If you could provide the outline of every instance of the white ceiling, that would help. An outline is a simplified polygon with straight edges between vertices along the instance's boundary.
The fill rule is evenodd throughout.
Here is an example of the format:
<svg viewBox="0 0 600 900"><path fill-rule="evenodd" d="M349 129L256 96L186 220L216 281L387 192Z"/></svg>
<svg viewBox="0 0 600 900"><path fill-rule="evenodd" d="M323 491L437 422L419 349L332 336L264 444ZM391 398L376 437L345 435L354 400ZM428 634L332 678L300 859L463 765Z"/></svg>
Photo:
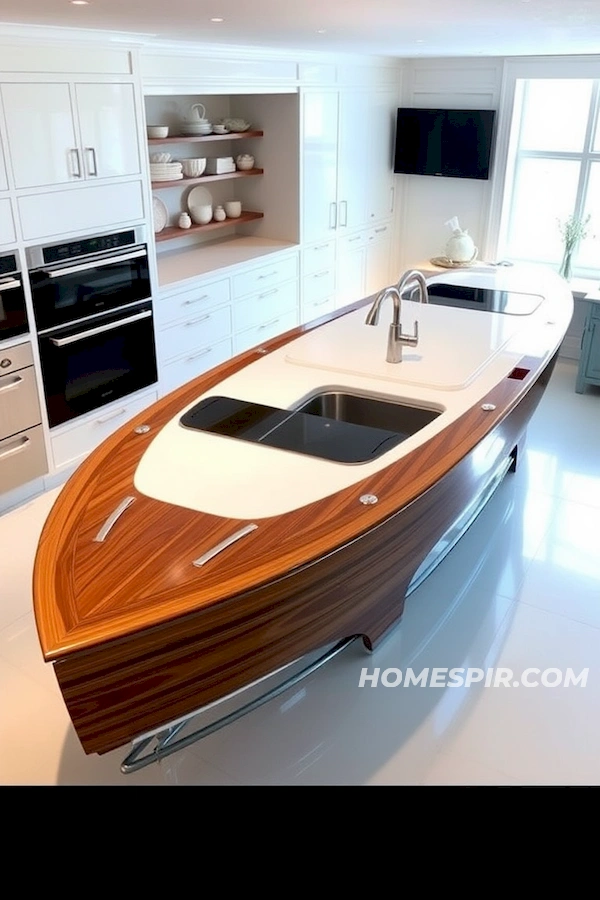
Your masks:
<svg viewBox="0 0 600 900"><path fill-rule="evenodd" d="M600 0L94 0L86 6L74 6L67 0L0 0L0 23L99 29L150 35L150 40L161 39L265 47L391 55L402 57L552 55L600 53ZM211 23L210 18L223 16L223 23Z"/></svg>

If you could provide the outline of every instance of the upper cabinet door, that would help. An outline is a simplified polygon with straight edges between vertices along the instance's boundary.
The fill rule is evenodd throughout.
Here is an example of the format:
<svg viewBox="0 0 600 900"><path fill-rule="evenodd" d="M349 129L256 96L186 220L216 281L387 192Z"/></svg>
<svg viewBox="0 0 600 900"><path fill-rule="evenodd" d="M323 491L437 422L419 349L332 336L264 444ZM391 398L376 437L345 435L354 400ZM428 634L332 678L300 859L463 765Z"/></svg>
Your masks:
<svg viewBox="0 0 600 900"><path fill-rule="evenodd" d="M302 209L303 213L302 232L304 242L310 242L329 237L336 229L338 220L337 181L338 98L337 92L318 91L305 91L302 101Z"/></svg>
<svg viewBox="0 0 600 900"><path fill-rule="evenodd" d="M350 93L341 93L340 99L339 141L338 152L338 227L342 229L361 227L368 223L367 204L374 177L369 157L369 144L377 138L370 132L369 119L371 96L365 92L358 91Z"/></svg>
<svg viewBox="0 0 600 900"><path fill-rule="evenodd" d="M93 179L138 174L140 170L140 158L138 144L134 90L132 84L89 84L77 83L75 87L80 130L84 174L86 179Z"/></svg>
<svg viewBox="0 0 600 900"><path fill-rule="evenodd" d="M1 138L0 141L0 191L8 190L8 185L5 164Z"/></svg>
<svg viewBox="0 0 600 900"><path fill-rule="evenodd" d="M373 93L367 120L369 133L371 137L368 153L368 166L372 176L371 186L367 199L367 211L369 223L391 217L394 211L395 193L395 181L393 171L393 159L397 104L397 92L388 90Z"/></svg>
<svg viewBox="0 0 600 900"><path fill-rule="evenodd" d="M71 104L69 85L64 83L38 84L3 84L2 89L12 168L16 187L23 188L65 183L82 179L81 159L76 139Z"/></svg>

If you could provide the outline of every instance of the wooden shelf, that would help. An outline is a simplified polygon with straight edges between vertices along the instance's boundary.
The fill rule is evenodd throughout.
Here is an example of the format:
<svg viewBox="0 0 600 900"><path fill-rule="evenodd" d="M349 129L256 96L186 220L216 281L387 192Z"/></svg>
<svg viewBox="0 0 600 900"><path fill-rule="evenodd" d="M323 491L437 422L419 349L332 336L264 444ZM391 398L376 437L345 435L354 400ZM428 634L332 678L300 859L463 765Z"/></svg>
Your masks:
<svg viewBox="0 0 600 900"><path fill-rule="evenodd" d="M155 234L155 241L159 242L171 240L189 235L190 234L208 232L234 226L262 218L265 215L261 212L247 211L243 211L239 217L235 218L228 218L221 222L213 221L206 225L194 225L187 229L182 229L176 226L170 226Z"/></svg>
<svg viewBox="0 0 600 900"><path fill-rule="evenodd" d="M168 137L160 139L161 138L148 139L148 145L154 145L176 143L201 142L224 141L238 140L248 138L262 137L265 133L261 130L251 131L230 133L222 135L215 134L198 136L189 136L185 135Z"/></svg>
<svg viewBox="0 0 600 900"><path fill-rule="evenodd" d="M259 168L254 168L250 170L238 170L234 172L221 174L195 177L186 177L171 181L167 181L151 182L152 191L175 187L184 187L188 185L199 184L229 179L234 179L262 175L265 169Z"/></svg>

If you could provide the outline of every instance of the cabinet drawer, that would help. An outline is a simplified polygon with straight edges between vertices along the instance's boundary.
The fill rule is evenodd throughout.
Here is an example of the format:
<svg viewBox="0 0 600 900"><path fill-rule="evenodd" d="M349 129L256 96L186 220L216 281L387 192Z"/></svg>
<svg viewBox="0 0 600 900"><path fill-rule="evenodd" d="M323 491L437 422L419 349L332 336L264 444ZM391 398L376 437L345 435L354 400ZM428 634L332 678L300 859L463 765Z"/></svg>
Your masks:
<svg viewBox="0 0 600 900"><path fill-rule="evenodd" d="M297 312L298 288L297 281L293 281L261 292L234 304L234 315L235 331L239 332L252 327L265 325L272 319L290 311Z"/></svg>
<svg viewBox="0 0 600 900"><path fill-rule="evenodd" d="M335 262L335 241L327 241L309 246L302 251L302 266L304 275L310 274L321 270L325 268L333 267Z"/></svg>
<svg viewBox="0 0 600 900"><path fill-rule="evenodd" d="M293 328L297 325L297 312L296 310L281 314L277 317L271 319L251 329L235 335L234 340L234 353L237 354L256 346L269 339L285 332Z"/></svg>
<svg viewBox="0 0 600 900"><path fill-rule="evenodd" d="M366 245L367 241L367 231L362 231L357 233L352 234L341 239L339 244L341 253L343 254L357 250Z"/></svg>
<svg viewBox="0 0 600 900"><path fill-rule="evenodd" d="M326 297L310 303L303 302L302 307L302 322L307 323L328 313L335 309L335 295Z"/></svg>
<svg viewBox="0 0 600 900"><path fill-rule="evenodd" d="M369 229L366 236L368 243L372 242L391 238L392 230L391 225L385 224Z"/></svg>
<svg viewBox="0 0 600 900"><path fill-rule="evenodd" d="M160 381L161 393L166 394L183 385L212 368L231 358L232 354L232 343L231 338L201 349L193 353L171 360L162 368Z"/></svg>
<svg viewBox="0 0 600 900"><path fill-rule="evenodd" d="M36 381L33 365L5 375L0 375L0 440L37 425L41 423L41 415Z"/></svg>
<svg viewBox="0 0 600 900"><path fill-rule="evenodd" d="M297 256L290 256L282 259L278 259L267 265L240 274L233 277L233 296L237 298L259 290L297 277L298 273Z"/></svg>
<svg viewBox="0 0 600 900"><path fill-rule="evenodd" d="M82 230L96 231L104 227L142 219L144 215L141 182L136 181L100 186L93 186L48 193L22 196L18 200L23 236L25 240L35 239Z"/></svg>
<svg viewBox="0 0 600 900"><path fill-rule="evenodd" d="M206 284L202 284L191 290L175 294L160 295L155 303L154 309L156 322L158 326L170 324L186 317L193 316L201 309L227 303L230 299L230 284L228 279Z"/></svg>
<svg viewBox="0 0 600 900"><path fill-rule="evenodd" d="M128 420L157 400L159 396L155 390L131 401L117 404L109 410L105 409L79 425L73 426L51 436L52 453L55 467L59 468L78 462L93 450L105 439Z"/></svg>
<svg viewBox="0 0 600 900"><path fill-rule="evenodd" d="M42 425L39 425L0 441L0 494L13 489L47 473L48 469Z"/></svg>
<svg viewBox="0 0 600 900"><path fill-rule="evenodd" d="M191 306L189 317L183 321L165 328L158 332L158 344L160 357L163 362L197 350L219 341L231 335L231 311L229 305L206 312L198 312L194 315Z"/></svg>
<svg viewBox="0 0 600 900"><path fill-rule="evenodd" d="M0 351L0 375L3 376L29 366L33 366L33 356L30 342L25 342Z"/></svg>
<svg viewBox="0 0 600 900"><path fill-rule="evenodd" d="M303 277L303 288L302 303L310 305L333 294L335 290L335 273L333 269L325 269Z"/></svg>
<svg viewBox="0 0 600 900"><path fill-rule="evenodd" d="M5 244L12 243L16 240L16 236L12 212L11 201L8 199L0 199L0 244Z"/></svg>

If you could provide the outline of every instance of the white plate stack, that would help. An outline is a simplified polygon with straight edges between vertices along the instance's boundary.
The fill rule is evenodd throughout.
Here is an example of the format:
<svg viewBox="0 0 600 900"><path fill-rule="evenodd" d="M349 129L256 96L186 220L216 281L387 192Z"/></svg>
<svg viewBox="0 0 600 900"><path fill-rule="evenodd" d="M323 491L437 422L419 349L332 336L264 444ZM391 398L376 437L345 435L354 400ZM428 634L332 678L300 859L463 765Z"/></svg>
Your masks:
<svg viewBox="0 0 600 900"><path fill-rule="evenodd" d="M150 162L150 173L151 181L155 182L162 181L170 181L179 180L183 178L181 162L176 161L174 162Z"/></svg>

